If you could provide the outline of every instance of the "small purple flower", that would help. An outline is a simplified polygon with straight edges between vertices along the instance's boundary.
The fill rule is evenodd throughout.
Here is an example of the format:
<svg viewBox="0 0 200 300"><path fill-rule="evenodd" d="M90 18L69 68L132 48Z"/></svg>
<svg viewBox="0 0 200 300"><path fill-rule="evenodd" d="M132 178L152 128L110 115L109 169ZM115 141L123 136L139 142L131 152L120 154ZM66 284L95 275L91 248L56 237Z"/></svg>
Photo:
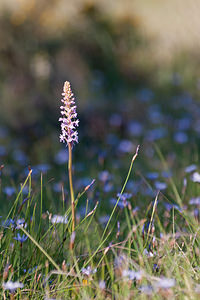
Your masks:
<svg viewBox="0 0 200 300"><path fill-rule="evenodd" d="M60 107L61 111L61 118L60 116L59 120L61 123L61 129L60 142L71 144L73 145L75 142L78 143L78 133L75 129L79 124L79 120L75 118L77 118L76 108L74 99L70 84L67 80L64 84L63 91L62 96L63 94L63 100L62 98L63 105Z"/></svg>
<svg viewBox="0 0 200 300"><path fill-rule="evenodd" d="M138 137L142 135L143 131L143 127L142 124L138 123L140 122L133 121L131 122L130 122L128 126L128 130L130 135Z"/></svg>
<svg viewBox="0 0 200 300"><path fill-rule="evenodd" d="M117 203L117 206L123 209L124 208L128 206L130 202L126 200L129 199L132 197L132 194L128 193L125 193L121 195L122 194L118 193L117 196L118 199L112 198L111 200L110 198L110 203L116 205Z"/></svg>
<svg viewBox="0 0 200 300"><path fill-rule="evenodd" d="M189 202L189 204L194 205L200 205L200 197L195 197L197 198L191 198Z"/></svg>
<svg viewBox="0 0 200 300"><path fill-rule="evenodd" d="M172 177L172 172L170 171L162 171L161 175L163 176L161 177L168 178Z"/></svg>
<svg viewBox="0 0 200 300"><path fill-rule="evenodd" d="M128 206L129 202L125 200L126 201L119 200L119 201L114 198L111 198L110 201L110 203L116 205L116 203L118 207L122 209Z"/></svg>
<svg viewBox="0 0 200 300"><path fill-rule="evenodd" d="M30 274L36 271L38 267L39 266L36 266L32 268L27 269L29 270L25 269L22 271L25 273L26 273Z"/></svg>
<svg viewBox="0 0 200 300"><path fill-rule="evenodd" d="M195 218L198 218L199 216L199 209L195 208L193 212Z"/></svg>
<svg viewBox="0 0 200 300"><path fill-rule="evenodd" d="M106 170L102 171L101 171L98 176L99 180L103 182L104 183L110 180L111 178L111 177L110 173Z"/></svg>
<svg viewBox="0 0 200 300"><path fill-rule="evenodd" d="M13 238L21 243L25 242L26 241L28 237L26 235L22 235L22 236L18 233L17 232L17 237L15 237Z"/></svg>
<svg viewBox="0 0 200 300"><path fill-rule="evenodd" d="M198 167L194 164L193 164L191 165L190 165L185 168L185 172L188 173L194 172L197 168Z"/></svg>
<svg viewBox="0 0 200 300"><path fill-rule="evenodd" d="M169 211L169 212L173 209L179 211L181 214L182 212L186 207L180 208L178 205L174 204L166 203L165 201L164 205L167 211Z"/></svg>
<svg viewBox="0 0 200 300"><path fill-rule="evenodd" d="M157 124L161 123L163 119L163 115L161 111L159 106L157 105L152 105L151 107L150 105L148 112L148 116L151 122L151 123L156 124ZM156 128L152 129L154 130L158 129Z"/></svg>
<svg viewBox="0 0 200 300"><path fill-rule="evenodd" d="M168 132L167 132L166 128L161 127L159 128L160 127L152 129L147 132L147 140L150 141L155 141L163 138L167 136Z"/></svg>
<svg viewBox="0 0 200 300"><path fill-rule="evenodd" d="M22 150L18 149L15 149L12 155L13 155L14 160L21 164L22 165L26 165L28 160L27 156L25 154Z"/></svg>
<svg viewBox="0 0 200 300"><path fill-rule="evenodd" d="M186 133L183 131L178 131L180 132L176 132L174 136L175 143L176 142L180 144L186 143L188 141L188 137Z"/></svg>
<svg viewBox="0 0 200 300"><path fill-rule="evenodd" d="M9 218L8 219L2 222L2 227L7 228L9 228L11 226L13 228L15 224L15 221L13 219Z"/></svg>
<svg viewBox="0 0 200 300"><path fill-rule="evenodd" d="M48 164L40 164L36 166L35 166L38 171L44 173L45 173L52 167Z"/></svg>
<svg viewBox="0 0 200 300"><path fill-rule="evenodd" d="M2 156L6 155L6 148L4 146L0 146L0 156Z"/></svg>
<svg viewBox="0 0 200 300"><path fill-rule="evenodd" d="M16 229L20 229L20 225L21 226L25 228L27 227L27 222L26 224L24 219L17 219L16 224Z"/></svg>
<svg viewBox="0 0 200 300"><path fill-rule="evenodd" d="M167 188L167 184L164 182L156 181L155 184L155 188L158 190L163 190Z"/></svg>
<svg viewBox="0 0 200 300"><path fill-rule="evenodd" d="M134 145L131 141L127 140L123 140L119 143L118 150L120 153L131 153L133 151Z"/></svg>
<svg viewBox="0 0 200 300"><path fill-rule="evenodd" d="M111 192L113 189L113 184L108 182L108 183L105 184L103 190L105 193Z"/></svg>
<svg viewBox="0 0 200 300"><path fill-rule="evenodd" d="M142 229L142 232L143 234L147 232L148 232L150 224L149 220L146 224L145 222Z"/></svg>
<svg viewBox="0 0 200 300"><path fill-rule="evenodd" d="M151 180L154 180L158 178L159 176L160 175L156 172L150 172L146 174L146 177Z"/></svg>
<svg viewBox="0 0 200 300"><path fill-rule="evenodd" d="M191 124L191 119L187 117L184 117L184 118L177 120L177 124L178 130L186 130L190 128Z"/></svg>
<svg viewBox="0 0 200 300"><path fill-rule="evenodd" d="M153 267L153 271L158 272L159 270L159 266L156 264L154 264Z"/></svg>
<svg viewBox="0 0 200 300"><path fill-rule="evenodd" d="M6 195L10 197L11 196L15 193L15 191L14 187L8 186L6 186L3 190Z"/></svg>
<svg viewBox="0 0 200 300"><path fill-rule="evenodd" d="M132 211L133 214L135 215L140 209L137 205Z"/></svg>
<svg viewBox="0 0 200 300"><path fill-rule="evenodd" d="M111 115L111 116L109 120L110 125L114 127L118 127L121 126L122 122L122 118L120 114L115 114Z"/></svg>
<svg viewBox="0 0 200 300"><path fill-rule="evenodd" d="M67 162L68 160L68 155L66 155L66 150L64 149L62 149L58 152L57 152L54 159L57 164L62 164Z"/></svg>
<svg viewBox="0 0 200 300"><path fill-rule="evenodd" d="M129 193L125 193L121 194L119 193L118 192L117 197L121 199L119 200L126 201L128 198L129 200L132 196L133 195Z"/></svg>

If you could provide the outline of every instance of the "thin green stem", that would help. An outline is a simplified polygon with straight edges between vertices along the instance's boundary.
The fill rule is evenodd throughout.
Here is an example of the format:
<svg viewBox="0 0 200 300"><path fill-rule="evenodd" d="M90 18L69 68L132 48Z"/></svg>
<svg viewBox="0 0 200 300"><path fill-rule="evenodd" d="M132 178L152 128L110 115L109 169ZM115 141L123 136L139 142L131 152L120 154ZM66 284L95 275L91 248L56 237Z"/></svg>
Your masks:
<svg viewBox="0 0 200 300"><path fill-rule="evenodd" d="M69 142L68 145L68 150L69 154L68 167L69 180L70 190L71 202L72 218L72 232L74 232L75 228L75 207L74 192L73 188L72 173L72 146Z"/></svg>
<svg viewBox="0 0 200 300"><path fill-rule="evenodd" d="M124 191L130 176L132 170L133 164L138 154L139 149L139 145L138 144L136 151L136 152L133 157L129 168L128 173L122 188L118 198L117 197L117 201L113 209L109 219L105 228L102 236L102 241L106 233L108 227L113 216L119 202Z"/></svg>

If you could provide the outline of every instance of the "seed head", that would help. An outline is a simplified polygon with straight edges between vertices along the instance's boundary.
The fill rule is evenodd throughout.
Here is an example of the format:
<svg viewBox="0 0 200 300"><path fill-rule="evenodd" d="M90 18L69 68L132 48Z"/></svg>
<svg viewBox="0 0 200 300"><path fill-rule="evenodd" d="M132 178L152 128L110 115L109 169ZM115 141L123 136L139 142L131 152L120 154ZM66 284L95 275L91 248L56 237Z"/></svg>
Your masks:
<svg viewBox="0 0 200 300"><path fill-rule="evenodd" d="M60 107L61 111L61 118L60 116L59 120L61 123L61 127L60 142L61 142L73 145L75 142L78 143L78 133L75 128L79 125L79 120L77 119L77 115L76 110L74 94L72 92L70 84L67 80L64 84L63 91L62 95L63 97L61 101L63 103Z"/></svg>

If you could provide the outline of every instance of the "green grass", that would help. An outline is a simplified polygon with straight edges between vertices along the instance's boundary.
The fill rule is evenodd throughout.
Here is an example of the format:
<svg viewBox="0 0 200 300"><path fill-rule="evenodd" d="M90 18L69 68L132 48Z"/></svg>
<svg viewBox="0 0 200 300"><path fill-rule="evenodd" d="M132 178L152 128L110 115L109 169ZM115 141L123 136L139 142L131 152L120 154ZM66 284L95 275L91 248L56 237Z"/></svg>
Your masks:
<svg viewBox="0 0 200 300"><path fill-rule="evenodd" d="M200 299L200 269L199 264L200 250L200 202L192 205L189 200L200 195L200 184L191 179L192 174L184 170L193 163L199 173L200 128L198 52L195 43L190 50L170 51L172 45L186 39L189 45L191 41L185 28L195 21L185 16L191 9L181 1L179 18L167 23L165 32L160 25L155 27L157 32L167 43L163 44L143 33L143 25L150 23L147 30L154 31L155 21L169 16L171 12L166 13L165 6L155 4L159 10L144 2L132 3L139 11L133 10L133 16L127 11L124 2L102 8L97 3L85 1L78 6L79 13L71 22L56 1L44 1L42 10L41 5L22 5L22 14L3 9L0 18L0 28L4 41L0 56L2 64L0 71L1 82L0 131L0 287L1 299L110 299L116 300L137 299ZM69 182L66 162L67 152L61 153L61 162L55 158L60 152L58 121L60 90L63 76L70 77L77 99L77 109L80 120L79 134L80 142L73 150L73 178L76 208L75 237L72 232L73 223L71 211ZM8 290L9 281L16 282L21 288ZM169 30L172 26L185 34L173 38L175 31ZM176 16L178 14L169 0L167 5ZM44 166L38 171L38 164L48 164L46 172ZM144 7L146 16L145 21L137 17L143 14ZM138 154L134 155L138 144L142 145ZM153 172L156 179L149 178L148 174ZM62 222L55 224L55 218L60 218ZM115 14L118 5L123 7ZM59 10L61 19L56 15ZM194 10L195 17L199 10Z"/></svg>
<svg viewBox="0 0 200 300"><path fill-rule="evenodd" d="M154 202L137 194L137 202L144 201L140 204L144 209L136 213L132 212L135 205L132 198L128 207L119 209L116 203L110 211L107 225L103 225L98 221L101 214L101 204L94 205L93 209L87 208L85 215L78 218L76 224L75 248L70 251L71 225L71 207L63 201L63 207L58 214L67 216L69 221L65 224L51 224L52 212L56 207L52 208L50 185L45 186L45 176L41 176L41 181L33 182L31 171L21 188L7 217L7 221L11 218L15 220L23 218L27 225L16 228L12 225L1 228L0 248L1 258L0 268L2 284L9 280L18 281L24 284L23 288L16 290L13 294L2 288L1 295L2 299L31 299L146 299L150 297L154 299L198 299L200 273L199 264L199 226L198 222L189 209L179 211L174 208L168 211L161 206L163 199L170 202L169 197L160 192ZM169 186L168 193L181 208L183 195L176 185L176 181L171 177ZM121 194L125 192L129 177L135 179L136 165L133 165L134 159L132 159L127 177L121 180L122 189ZM78 195L77 210L81 201L93 196L97 187L95 184ZM14 239L18 234L26 234L28 239L22 243ZM27 200L23 202L24 198L22 191L27 182L29 187ZM91 274L84 274L83 268L91 267ZM158 150L161 160L166 168L166 163L162 155ZM120 221L120 229L116 223ZM140 160L140 152L137 159ZM46 213L43 209L45 204ZM145 223L145 230L142 229Z"/></svg>

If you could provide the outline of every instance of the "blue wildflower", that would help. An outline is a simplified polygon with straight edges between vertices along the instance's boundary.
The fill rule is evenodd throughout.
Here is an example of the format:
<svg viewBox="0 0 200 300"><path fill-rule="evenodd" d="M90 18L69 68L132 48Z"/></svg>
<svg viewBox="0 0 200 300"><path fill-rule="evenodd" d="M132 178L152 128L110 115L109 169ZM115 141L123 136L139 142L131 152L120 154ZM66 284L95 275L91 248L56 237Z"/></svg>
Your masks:
<svg viewBox="0 0 200 300"><path fill-rule="evenodd" d="M186 133L182 131L178 131L180 132L175 133L174 138L175 142L179 143L180 144L186 143L188 141L188 137Z"/></svg>
<svg viewBox="0 0 200 300"><path fill-rule="evenodd" d="M13 238L21 243L25 242L28 238L27 236L23 234L22 236L18 233L17 232L17 237L15 237Z"/></svg>
<svg viewBox="0 0 200 300"><path fill-rule="evenodd" d="M167 184L163 182L157 181L155 183L155 188L158 190L163 190L167 188Z"/></svg>
<svg viewBox="0 0 200 300"><path fill-rule="evenodd" d="M14 227L15 223L15 221L13 219L9 218L8 219L2 222L2 227L7 228L11 227L9 226Z"/></svg>
<svg viewBox="0 0 200 300"><path fill-rule="evenodd" d="M156 172L150 172L146 174L146 177L151 180L154 180L158 178L159 174Z"/></svg>
<svg viewBox="0 0 200 300"><path fill-rule="evenodd" d="M8 186L6 186L3 190L3 191L6 195L10 197L11 196L15 193L15 191L14 187Z"/></svg>
<svg viewBox="0 0 200 300"><path fill-rule="evenodd" d="M67 163L68 159L68 156L66 152L66 149L63 149L58 152L56 154L54 159L57 164L62 164Z"/></svg>
<svg viewBox="0 0 200 300"><path fill-rule="evenodd" d="M142 127L141 123L134 121L133 121L129 123L128 128L129 134L133 136L137 136L137 137L142 135L143 131L143 125Z"/></svg>
<svg viewBox="0 0 200 300"><path fill-rule="evenodd" d="M191 165L190 165L185 168L185 172L188 173L194 172L197 168L198 167L194 164L193 164Z"/></svg>
<svg viewBox="0 0 200 300"><path fill-rule="evenodd" d="M119 152L124 153L132 153L134 148L134 145L131 141L127 140L123 140L119 143L118 150Z"/></svg>

